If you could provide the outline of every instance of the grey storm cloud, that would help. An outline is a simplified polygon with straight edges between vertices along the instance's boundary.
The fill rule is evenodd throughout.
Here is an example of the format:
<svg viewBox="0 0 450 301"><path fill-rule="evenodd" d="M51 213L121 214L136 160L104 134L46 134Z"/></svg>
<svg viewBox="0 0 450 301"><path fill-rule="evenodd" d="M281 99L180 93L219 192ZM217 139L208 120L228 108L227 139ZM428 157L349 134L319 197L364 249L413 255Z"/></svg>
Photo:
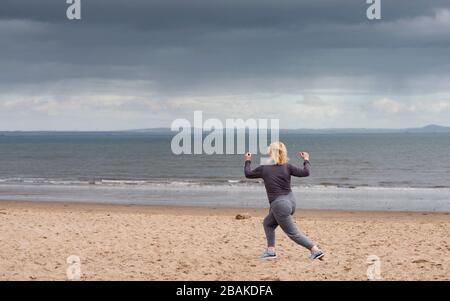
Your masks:
<svg viewBox="0 0 450 301"><path fill-rule="evenodd" d="M102 124L88 123L96 128L154 126L164 126L176 115L188 114L194 109L211 110L211 114L220 113L217 104L235 109L225 110L228 115L240 114L238 102L260 103L260 115L272 113L277 116L283 113L272 109L273 98L304 112L310 112L311 120L305 118L304 122L316 126L349 126L341 121L356 118L360 126L376 117L379 126L387 120L395 120L387 126L411 125L418 119L440 122L449 112L446 106L437 104L450 101L450 2L446 0L427 1L419 0L382 0L382 20L371 21L366 18L366 0L316 0L300 1L280 0L163 0L159 1L129 0L82 0L82 21L68 21L65 14L67 5L64 0L3 0L0 9L0 107L5 115L0 129L9 129L16 126L10 114L29 107L27 128L54 128L60 118L70 115L74 129L79 120L101 115ZM439 110L420 117L414 109L394 115L403 108L417 107L428 100L434 101ZM138 113L145 108L157 112L161 119L148 122ZM118 123L117 110L126 109L130 118ZM295 127L293 117L286 116L286 127ZM398 110L383 110L383 106L395 106L392 102L399 103ZM313 99L321 100L315 107ZM89 98L94 105L89 108ZM329 123L322 123L324 116Z"/></svg>

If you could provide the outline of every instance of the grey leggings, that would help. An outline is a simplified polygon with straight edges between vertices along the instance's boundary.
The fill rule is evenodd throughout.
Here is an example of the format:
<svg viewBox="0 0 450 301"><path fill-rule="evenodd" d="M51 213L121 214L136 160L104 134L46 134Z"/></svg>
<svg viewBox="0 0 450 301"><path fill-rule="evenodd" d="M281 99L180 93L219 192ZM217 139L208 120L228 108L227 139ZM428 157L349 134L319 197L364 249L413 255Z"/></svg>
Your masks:
<svg viewBox="0 0 450 301"><path fill-rule="evenodd" d="M287 195L277 197L274 201L271 202L269 214L265 218L263 224L267 240L268 246L272 248L275 244L275 228L279 225L288 236L290 238L298 244L310 250L314 245L297 227L292 216L295 213L296 205L295 199L292 192Z"/></svg>

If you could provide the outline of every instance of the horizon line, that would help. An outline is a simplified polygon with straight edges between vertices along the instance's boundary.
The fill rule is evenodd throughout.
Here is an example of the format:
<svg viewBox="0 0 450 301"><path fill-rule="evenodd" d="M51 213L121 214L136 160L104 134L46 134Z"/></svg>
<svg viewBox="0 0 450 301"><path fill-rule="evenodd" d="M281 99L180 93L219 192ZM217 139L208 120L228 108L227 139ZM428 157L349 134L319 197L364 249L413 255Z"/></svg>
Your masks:
<svg viewBox="0 0 450 301"><path fill-rule="evenodd" d="M434 128L432 127L441 128L446 128L450 130L450 126L434 124L428 124L424 126L410 127L394 127L390 128L376 127L339 127L317 128L279 128L280 131L286 130L291 131L320 131L343 130L404 130L419 129ZM100 130L76 130L72 129L62 130L6 130L0 130L0 133L11 132L80 132L78 133L87 132L131 132L143 131L160 130L165 130L172 131L170 127L152 127L148 128L142 128L122 129ZM219 129L250 130L257 130L262 128L247 128L249 127L242 128L228 128L224 127ZM200 128L191 127L191 129L201 129L205 131L204 129ZM270 130L270 128L264 128L262 129Z"/></svg>

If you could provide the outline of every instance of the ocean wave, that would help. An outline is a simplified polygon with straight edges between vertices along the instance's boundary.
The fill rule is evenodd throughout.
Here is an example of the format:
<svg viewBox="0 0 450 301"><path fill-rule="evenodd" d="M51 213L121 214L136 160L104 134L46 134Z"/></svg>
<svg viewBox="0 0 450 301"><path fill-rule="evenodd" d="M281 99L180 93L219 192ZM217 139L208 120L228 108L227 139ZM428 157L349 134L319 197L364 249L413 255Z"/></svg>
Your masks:
<svg viewBox="0 0 450 301"><path fill-rule="evenodd" d="M6 178L0 179L0 183L5 184L20 184L37 185L41 184L58 185L81 185L85 184L85 185L89 184L89 181L75 180L52 179L40 178L23 178L17 177L19 178Z"/></svg>
<svg viewBox="0 0 450 301"><path fill-rule="evenodd" d="M40 185L71 186L84 185L106 187L135 187L176 188L191 187L195 188L208 187L218 187L222 186L239 188L240 187L260 187L264 184L262 180L231 179L151 179L147 180L137 179L111 179L103 178L87 180L88 179L64 179L26 178L16 177L14 178L0 178L0 185L14 184L17 185ZM316 184L306 183L292 185L293 189L321 189L325 190L340 189L398 189L402 190L417 189L449 189L450 186L438 185L427 186L397 185L400 183L394 183L390 186L385 184L377 186L370 186L366 184L354 184L325 182L320 182Z"/></svg>
<svg viewBox="0 0 450 301"><path fill-rule="evenodd" d="M148 183L147 181L139 180L115 180L103 179L99 181L91 182L91 184L114 185L143 185Z"/></svg>

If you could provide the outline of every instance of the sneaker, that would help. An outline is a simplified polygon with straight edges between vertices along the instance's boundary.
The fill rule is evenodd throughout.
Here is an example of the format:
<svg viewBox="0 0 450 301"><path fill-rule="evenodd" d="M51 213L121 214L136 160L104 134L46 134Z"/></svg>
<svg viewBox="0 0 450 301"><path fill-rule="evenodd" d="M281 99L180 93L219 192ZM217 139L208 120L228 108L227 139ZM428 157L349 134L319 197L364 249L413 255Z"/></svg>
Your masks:
<svg viewBox="0 0 450 301"><path fill-rule="evenodd" d="M264 253L259 256L259 259L272 259L277 258L277 256L275 252L275 251L266 250Z"/></svg>
<svg viewBox="0 0 450 301"><path fill-rule="evenodd" d="M312 260L317 259L323 260L321 259L323 258L325 254L319 249L318 251L312 252L311 251L311 255L308 257Z"/></svg>

